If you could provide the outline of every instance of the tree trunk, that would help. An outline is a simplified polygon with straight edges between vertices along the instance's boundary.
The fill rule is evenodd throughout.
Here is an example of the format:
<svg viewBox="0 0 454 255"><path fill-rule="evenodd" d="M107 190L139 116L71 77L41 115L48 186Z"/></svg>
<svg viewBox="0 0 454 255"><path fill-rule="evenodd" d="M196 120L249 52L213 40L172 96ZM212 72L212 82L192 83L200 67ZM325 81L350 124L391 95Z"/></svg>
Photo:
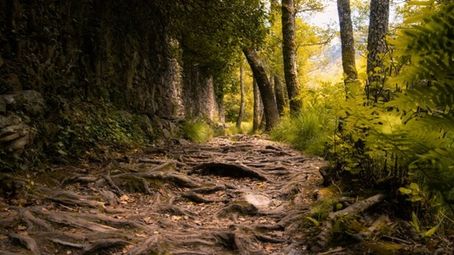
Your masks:
<svg viewBox="0 0 454 255"><path fill-rule="evenodd" d="M339 19L341 40L342 50L342 61L344 76L345 89L347 98L354 97L356 89L351 87L356 86L358 77L356 68L354 43L353 30L351 17L350 0L337 0L338 13Z"/></svg>
<svg viewBox="0 0 454 255"><path fill-rule="evenodd" d="M266 131L270 131L279 121L279 114L276 103L272 86L268 78L263 64L258 57L255 51L250 49L245 48L243 51L245 55L252 70L254 78L256 79L262 100L264 108L264 113L266 122L265 129Z"/></svg>
<svg viewBox="0 0 454 255"><path fill-rule="evenodd" d="M287 102L285 96L285 92L286 92L278 76L278 75L275 74L274 77L274 88L276 100L276 102L278 110L280 116L283 116L286 106Z"/></svg>
<svg viewBox="0 0 454 255"><path fill-rule="evenodd" d="M241 125L243 118L244 114L245 102L245 98L244 100L245 94L244 84L243 75L243 61L241 58L240 67L240 107L238 117L236 123L236 127L240 129L241 129Z"/></svg>
<svg viewBox="0 0 454 255"><path fill-rule="evenodd" d="M302 101L300 97L299 85L297 78L296 56L295 33L295 14L296 16L293 0L282 0L282 16L283 52L284 70L285 78L290 104L290 113L295 114L299 113L302 107Z"/></svg>
<svg viewBox="0 0 454 255"><path fill-rule="evenodd" d="M385 37L388 31L389 9L389 0L371 0L370 11L370 20L368 36L368 43L367 48L368 52L367 61L367 70L368 78L366 88L366 95L368 101L372 100L376 103L382 93L384 81L384 77L383 54L387 52L387 47Z"/></svg>
<svg viewBox="0 0 454 255"><path fill-rule="evenodd" d="M259 130L262 118L262 111L263 113L262 104L262 99L261 99L259 91L255 78L253 80L253 93L254 97L253 114L253 130L254 132L258 130Z"/></svg>

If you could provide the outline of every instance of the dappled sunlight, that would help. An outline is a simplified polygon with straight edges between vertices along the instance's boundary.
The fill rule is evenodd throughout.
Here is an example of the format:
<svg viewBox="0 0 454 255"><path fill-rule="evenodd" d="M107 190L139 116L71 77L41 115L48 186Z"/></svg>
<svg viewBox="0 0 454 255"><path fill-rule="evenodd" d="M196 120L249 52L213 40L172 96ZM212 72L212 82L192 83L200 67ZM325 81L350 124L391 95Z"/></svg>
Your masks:
<svg viewBox="0 0 454 255"><path fill-rule="evenodd" d="M392 254L454 254L454 3L450 0L425 1L385 0L168 0L26 1L0 0L0 215L0 254L67 255L109 254L120 255L171 254L175 255Z"/></svg>

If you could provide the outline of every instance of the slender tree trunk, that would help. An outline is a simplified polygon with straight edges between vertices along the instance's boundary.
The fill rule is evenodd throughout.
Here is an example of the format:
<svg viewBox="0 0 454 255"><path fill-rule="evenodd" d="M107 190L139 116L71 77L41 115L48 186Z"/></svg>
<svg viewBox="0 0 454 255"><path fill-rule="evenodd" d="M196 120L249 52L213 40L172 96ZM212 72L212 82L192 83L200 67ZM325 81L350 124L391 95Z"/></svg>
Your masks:
<svg viewBox="0 0 454 255"><path fill-rule="evenodd" d="M241 125L243 118L244 114L245 102L244 98L245 96L244 82L243 77L243 60L241 60L240 65L240 107L238 117L236 123L236 127L240 129L241 129Z"/></svg>
<svg viewBox="0 0 454 255"><path fill-rule="evenodd" d="M291 114L295 114L299 113L302 107L302 102L300 96L299 86L297 78L296 53L295 36L295 15L294 0L282 0L282 21L283 47L283 52L284 70L285 78L288 94Z"/></svg>
<svg viewBox="0 0 454 255"><path fill-rule="evenodd" d="M250 49L245 48L243 51L245 55L252 70L255 79L256 79L262 100L264 108L265 119L266 121L265 130L269 131L278 123L279 119L279 114L276 103L273 89L270 82L268 78L263 64L258 57L255 51Z"/></svg>
<svg viewBox="0 0 454 255"><path fill-rule="evenodd" d="M376 103L382 93L384 81L384 75L383 54L387 52L387 47L385 38L388 31L389 11L389 0L371 0L370 9L370 20L368 36L368 43L367 48L368 52L367 61L367 70L368 78L366 86L366 94L368 101L372 100Z"/></svg>
<svg viewBox="0 0 454 255"><path fill-rule="evenodd" d="M253 82L253 94L254 98L253 113L253 130L254 132L258 130L259 130L262 118L263 113L262 100L260 96L259 90L256 81L254 77Z"/></svg>
<svg viewBox="0 0 454 255"><path fill-rule="evenodd" d="M278 76L278 75L275 74L274 77L274 88L276 100L276 102L278 110L280 116L283 116L284 114L285 109L286 105L285 91L283 86Z"/></svg>
<svg viewBox="0 0 454 255"><path fill-rule="evenodd" d="M342 50L342 61L344 76L345 89L347 98L354 97L355 93L357 89L353 87L357 84L357 79L358 77L356 68L354 42L352 22L351 17L350 0L337 0L338 13L339 19L341 40Z"/></svg>

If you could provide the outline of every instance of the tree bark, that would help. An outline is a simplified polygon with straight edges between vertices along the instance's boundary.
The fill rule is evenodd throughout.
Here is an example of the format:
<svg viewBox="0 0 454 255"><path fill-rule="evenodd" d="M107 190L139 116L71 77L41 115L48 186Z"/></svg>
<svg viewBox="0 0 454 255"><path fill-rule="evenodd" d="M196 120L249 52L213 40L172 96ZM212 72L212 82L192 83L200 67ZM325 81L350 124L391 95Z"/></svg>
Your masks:
<svg viewBox="0 0 454 255"><path fill-rule="evenodd" d="M254 50L244 48L243 51L245 55L252 70L255 79L256 79L262 100L264 108L264 113L266 122L265 129L266 131L270 131L279 121L279 114L274 96L274 92L270 82L268 79L264 66Z"/></svg>
<svg viewBox="0 0 454 255"><path fill-rule="evenodd" d="M244 98L245 96L244 82L243 77L243 61L241 58L240 67L240 107L238 117L236 123L236 127L240 129L241 129L241 125L243 118L244 114L245 102Z"/></svg>
<svg viewBox="0 0 454 255"><path fill-rule="evenodd" d="M295 15L294 0L282 0L282 17L283 51L284 71L286 84L288 93L290 108L290 113L295 114L299 113L302 107L302 101L300 95L299 86L297 78L296 53L295 36Z"/></svg>
<svg viewBox="0 0 454 255"><path fill-rule="evenodd" d="M367 48L368 52L367 61L367 70L368 78L366 86L366 95L368 101L372 100L377 103L383 89L384 77L383 54L387 52L387 47L385 38L388 31L389 11L389 0L371 0L370 9L370 20L368 36L368 43Z"/></svg>
<svg viewBox="0 0 454 255"><path fill-rule="evenodd" d="M259 90L255 78L253 80L253 94L254 98L253 113L253 130L254 132L258 130L259 130L261 122L263 109L262 104L262 100L260 96Z"/></svg>
<svg viewBox="0 0 454 255"><path fill-rule="evenodd" d="M356 68L354 42L352 22L351 17L350 0L337 0L338 13L339 19L341 40L342 52L342 61L344 76L345 89L347 98L353 97L353 95L356 89L351 87L356 86L356 82L358 77Z"/></svg>
<svg viewBox="0 0 454 255"><path fill-rule="evenodd" d="M286 92L278 76L278 75L275 74L274 77L274 88L276 100L276 102L278 110L280 116L283 116L284 114L287 102L285 96L285 92Z"/></svg>

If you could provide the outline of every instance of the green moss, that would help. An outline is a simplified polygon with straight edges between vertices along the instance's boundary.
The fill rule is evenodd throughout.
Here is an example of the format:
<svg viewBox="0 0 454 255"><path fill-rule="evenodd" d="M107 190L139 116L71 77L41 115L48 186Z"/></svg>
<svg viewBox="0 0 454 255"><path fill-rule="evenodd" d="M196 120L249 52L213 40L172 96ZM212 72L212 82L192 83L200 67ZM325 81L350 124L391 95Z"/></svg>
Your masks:
<svg viewBox="0 0 454 255"><path fill-rule="evenodd" d="M337 200L332 198L328 198L319 201L312 206L311 211L311 217L317 220L322 220L327 218L330 212L332 212L335 207L337 203Z"/></svg>

